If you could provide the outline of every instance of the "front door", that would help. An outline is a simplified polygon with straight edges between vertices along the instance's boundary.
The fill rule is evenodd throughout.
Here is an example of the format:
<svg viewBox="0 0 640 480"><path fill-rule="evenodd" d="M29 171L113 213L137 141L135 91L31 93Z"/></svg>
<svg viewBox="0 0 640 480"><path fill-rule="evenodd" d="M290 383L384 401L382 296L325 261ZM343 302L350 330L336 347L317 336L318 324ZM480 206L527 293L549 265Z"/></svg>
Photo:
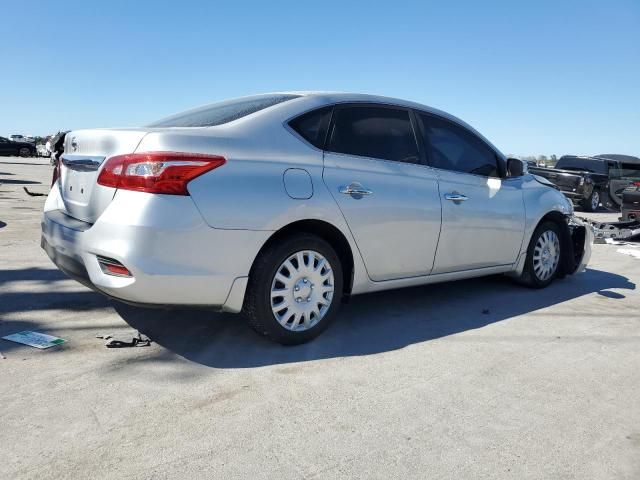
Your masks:
<svg viewBox="0 0 640 480"><path fill-rule="evenodd" d="M425 141L430 164L437 170L442 204L442 228L432 274L443 273L514 264L521 249L524 234L525 220L524 203L520 178L502 178L504 169L495 151L473 132L451 121L433 115L417 114L420 130Z"/></svg>
<svg viewBox="0 0 640 480"><path fill-rule="evenodd" d="M379 281L427 275L431 272L440 231L441 209L437 178L432 168L420 164L421 158L408 109L368 105L336 106L330 128L324 158L324 181L346 219L365 264L369 277L375 281Z"/></svg>

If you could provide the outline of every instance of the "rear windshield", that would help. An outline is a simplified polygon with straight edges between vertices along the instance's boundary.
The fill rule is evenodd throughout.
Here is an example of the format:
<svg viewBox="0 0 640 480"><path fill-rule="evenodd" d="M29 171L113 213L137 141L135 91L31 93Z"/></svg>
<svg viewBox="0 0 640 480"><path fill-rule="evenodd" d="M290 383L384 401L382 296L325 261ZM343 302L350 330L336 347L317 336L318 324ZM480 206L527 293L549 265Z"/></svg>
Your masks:
<svg viewBox="0 0 640 480"><path fill-rule="evenodd" d="M557 169L584 171L592 173L607 174L608 170L607 165L605 161L585 158L570 158L562 157L557 163L555 167Z"/></svg>
<svg viewBox="0 0 640 480"><path fill-rule="evenodd" d="M168 117L147 125L147 127L157 128L170 127L206 127L224 124L243 117L269 107L298 97L298 95L284 94L278 95L262 95L229 100L197 108Z"/></svg>

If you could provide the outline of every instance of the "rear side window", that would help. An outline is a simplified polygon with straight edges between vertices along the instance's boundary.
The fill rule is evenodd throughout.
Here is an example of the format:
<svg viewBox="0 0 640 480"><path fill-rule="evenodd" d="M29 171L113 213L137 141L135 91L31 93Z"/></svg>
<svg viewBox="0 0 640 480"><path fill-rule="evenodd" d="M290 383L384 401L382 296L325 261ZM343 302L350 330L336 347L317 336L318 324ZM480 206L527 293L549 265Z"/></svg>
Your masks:
<svg viewBox="0 0 640 480"><path fill-rule="evenodd" d="M289 122L290 127L294 130L308 142L317 148L323 149L327 130L331 115L332 107L326 107L309 112L302 115Z"/></svg>
<svg viewBox="0 0 640 480"><path fill-rule="evenodd" d="M419 156L415 136L407 110L381 107L359 106L336 108L333 114L334 120L328 143L327 150L338 153L413 163L419 163Z"/></svg>
<svg viewBox="0 0 640 480"><path fill-rule="evenodd" d="M496 153L479 138L471 132L451 122L430 115L418 114L420 126L427 148L430 165L436 168L484 176L499 177Z"/></svg>
<svg viewBox="0 0 640 480"><path fill-rule="evenodd" d="M150 124L146 127L156 128L173 127L206 127L224 124L280 103L299 97L299 95L282 94L280 95L261 95L225 101L218 103L201 107L174 115L160 120Z"/></svg>
<svg viewBox="0 0 640 480"><path fill-rule="evenodd" d="M607 175L608 171L608 167L607 162L598 159L574 157L570 156L563 156L558 161L555 167L557 169L562 169L578 171L584 171L592 173L597 173Z"/></svg>

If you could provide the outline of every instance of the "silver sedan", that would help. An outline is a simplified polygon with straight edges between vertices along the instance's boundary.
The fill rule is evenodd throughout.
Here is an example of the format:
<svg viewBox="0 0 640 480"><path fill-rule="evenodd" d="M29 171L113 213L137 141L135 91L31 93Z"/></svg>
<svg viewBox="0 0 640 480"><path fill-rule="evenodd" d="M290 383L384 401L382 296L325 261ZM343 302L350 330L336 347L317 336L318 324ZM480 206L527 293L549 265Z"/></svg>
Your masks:
<svg viewBox="0 0 640 480"><path fill-rule="evenodd" d="M554 279L583 270L591 254L592 231L573 216L572 204L546 180L529 174L521 160L509 159L469 125L446 113L409 101L359 94L298 92L257 95L213 104L168 117L142 128L76 130L67 134L55 181L44 208L42 246L56 265L68 275L110 297L134 304L212 306L227 312L243 312L256 331L286 345L309 341L328 327L344 297L375 291L503 273L535 289L549 285Z"/></svg>

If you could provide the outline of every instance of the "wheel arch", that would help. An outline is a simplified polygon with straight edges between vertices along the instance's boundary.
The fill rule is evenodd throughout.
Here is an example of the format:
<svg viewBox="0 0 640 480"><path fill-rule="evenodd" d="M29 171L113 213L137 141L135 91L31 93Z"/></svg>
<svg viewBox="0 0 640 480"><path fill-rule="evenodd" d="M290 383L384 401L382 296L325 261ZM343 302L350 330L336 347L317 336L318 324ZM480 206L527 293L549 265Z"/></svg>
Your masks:
<svg viewBox="0 0 640 480"><path fill-rule="evenodd" d="M543 216L537 223L533 231L535 232L542 223L549 221L554 223L559 227L561 234L561 244L563 255L562 254L561 270L559 274L561 277L567 274L571 274L575 270L574 265L574 244L570 229L569 228L566 215L558 211L550 211ZM531 243L531 237L528 242Z"/></svg>
<svg viewBox="0 0 640 480"><path fill-rule="evenodd" d="M348 295L352 291L354 271L354 257L352 249L345 235L336 227L330 223L323 220L311 219L294 221L282 227L271 235L260 249L254 260L250 272L250 276L257 260L266 248L274 243L295 233L308 233L316 235L329 243L335 250L342 264L343 276L343 293Z"/></svg>

